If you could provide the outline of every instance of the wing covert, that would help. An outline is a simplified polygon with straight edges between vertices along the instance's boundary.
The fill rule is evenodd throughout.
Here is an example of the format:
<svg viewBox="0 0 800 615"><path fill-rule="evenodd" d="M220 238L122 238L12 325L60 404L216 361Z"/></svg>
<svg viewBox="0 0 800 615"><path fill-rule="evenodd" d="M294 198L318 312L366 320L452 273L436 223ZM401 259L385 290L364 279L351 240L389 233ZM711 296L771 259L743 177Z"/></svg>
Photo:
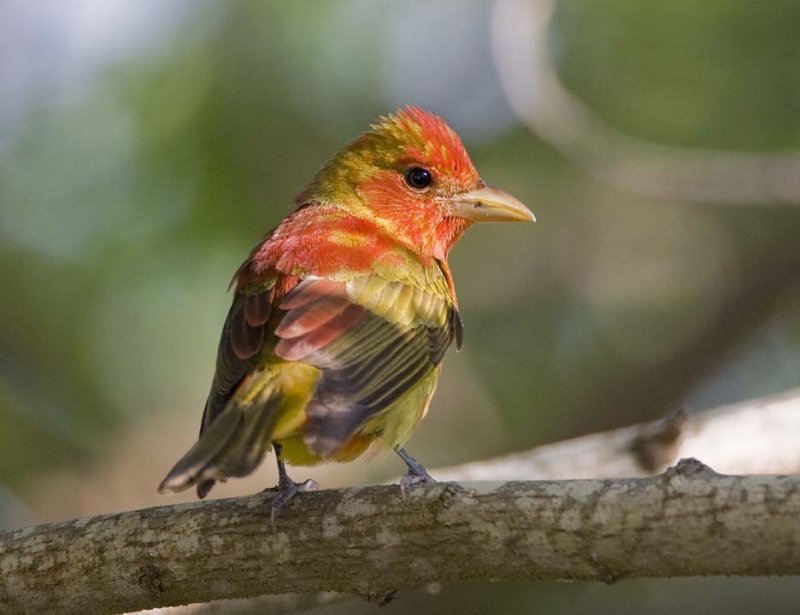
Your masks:
<svg viewBox="0 0 800 615"><path fill-rule="evenodd" d="M445 295L373 276L365 276L344 282L321 279L305 279L281 300L278 307L285 312L275 331L278 338L274 353L285 360L301 360L321 368L322 374L314 395L306 410L308 421L303 433L306 445L323 457L331 455L368 419L384 410L428 376L439 364L456 333L455 310Z"/></svg>

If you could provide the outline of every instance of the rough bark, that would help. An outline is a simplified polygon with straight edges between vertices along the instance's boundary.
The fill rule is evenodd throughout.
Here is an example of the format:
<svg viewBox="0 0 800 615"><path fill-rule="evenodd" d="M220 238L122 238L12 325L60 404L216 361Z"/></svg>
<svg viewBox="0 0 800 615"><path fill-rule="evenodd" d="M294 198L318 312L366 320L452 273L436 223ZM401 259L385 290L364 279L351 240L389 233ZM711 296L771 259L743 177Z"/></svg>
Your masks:
<svg viewBox="0 0 800 615"><path fill-rule="evenodd" d="M433 475L442 480L459 481L548 479L633 477L650 475L663 470L683 457L701 457L718 471L733 474L772 473L800 473L800 449L797 445L797 436L800 432L800 389L794 389L773 396L725 406L691 415L680 412L667 419L584 436L535 448L531 450L458 466L434 469ZM165 610L176 615L209 615L213 613L254 613L282 615L345 599L346 595L322 592L317 594L296 594L221 602Z"/></svg>
<svg viewBox="0 0 800 615"><path fill-rule="evenodd" d="M800 476L722 476L691 459L656 477L634 479L444 484L421 488L404 501L395 485L302 494L287 507L276 530L269 529L269 494L155 508L0 533L0 611L22 613L62 613L111 612L264 594L329 590L381 597L395 589L429 583L476 579L597 579L608 582L625 577L666 577L712 575L800 575Z"/></svg>

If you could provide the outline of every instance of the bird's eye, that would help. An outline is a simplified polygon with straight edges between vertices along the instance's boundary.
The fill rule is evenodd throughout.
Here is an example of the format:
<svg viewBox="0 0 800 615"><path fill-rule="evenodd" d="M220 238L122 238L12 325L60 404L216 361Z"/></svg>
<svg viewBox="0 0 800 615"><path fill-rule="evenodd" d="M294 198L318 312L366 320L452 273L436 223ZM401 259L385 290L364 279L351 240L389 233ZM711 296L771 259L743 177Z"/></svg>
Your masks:
<svg viewBox="0 0 800 615"><path fill-rule="evenodd" d="M406 173L405 177L406 183L414 189L421 190L429 187L433 182L432 174L428 170L421 167L411 167Z"/></svg>

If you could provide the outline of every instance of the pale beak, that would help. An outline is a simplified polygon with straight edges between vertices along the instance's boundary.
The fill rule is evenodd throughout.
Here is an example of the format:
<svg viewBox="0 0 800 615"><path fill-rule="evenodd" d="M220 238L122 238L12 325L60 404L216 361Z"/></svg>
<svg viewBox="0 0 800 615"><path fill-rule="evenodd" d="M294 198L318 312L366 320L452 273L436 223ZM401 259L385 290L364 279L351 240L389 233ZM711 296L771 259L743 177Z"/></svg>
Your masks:
<svg viewBox="0 0 800 615"><path fill-rule="evenodd" d="M476 189L455 196L451 209L453 215L475 222L492 221L536 221L534 214L520 201L508 193L498 188L489 185L485 185Z"/></svg>

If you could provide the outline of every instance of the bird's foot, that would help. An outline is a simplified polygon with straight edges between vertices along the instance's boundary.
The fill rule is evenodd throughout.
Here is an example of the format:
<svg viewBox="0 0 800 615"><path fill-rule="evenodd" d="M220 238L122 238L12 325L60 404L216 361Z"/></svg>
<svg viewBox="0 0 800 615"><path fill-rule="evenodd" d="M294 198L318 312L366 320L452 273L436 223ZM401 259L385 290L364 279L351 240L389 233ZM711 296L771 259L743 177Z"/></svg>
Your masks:
<svg viewBox="0 0 800 615"><path fill-rule="evenodd" d="M419 485L430 484L438 482L426 472L423 467L423 473L418 473L410 471L401 477L399 484L402 497L407 498L413 488Z"/></svg>
<svg viewBox="0 0 800 615"><path fill-rule="evenodd" d="M308 479L300 483L295 482L286 476L281 478L275 489L278 493L271 503L271 525L275 529L278 516L287 503L298 493L302 492L315 491L320 489L320 485L312 479Z"/></svg>
<svg viewBox="0 0 800 615"><path fill-rule="evenodd" d="M400 488L402 497L406 498L415 486L423 484L430 484L438 482L432 477L431 477L423 465L406 452L403 448L397 447L395 450L407 466L408 471L400 480Z"/></svg>

